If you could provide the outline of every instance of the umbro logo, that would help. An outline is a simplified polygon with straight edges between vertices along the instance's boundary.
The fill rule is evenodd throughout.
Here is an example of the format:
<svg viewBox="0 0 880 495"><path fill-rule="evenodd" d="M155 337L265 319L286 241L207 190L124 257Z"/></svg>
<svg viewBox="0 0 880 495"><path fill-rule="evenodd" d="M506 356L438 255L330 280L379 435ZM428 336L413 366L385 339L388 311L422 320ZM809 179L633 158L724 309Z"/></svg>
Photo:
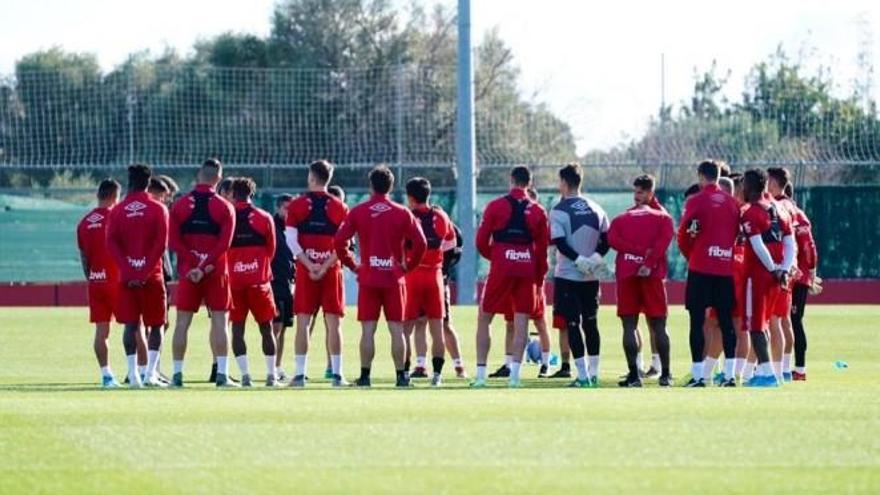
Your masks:
<svg viewBox="0 0 880 495"><path fill-rule="evenodd" d="M90 223L96 223L102 221L105 217L102 215L98 213L93 213L86 218L86 221Z"/></svg>
<svg viewBox="0 0 880 495"><path fill-rule="evenodd" d="M146 208L146 205L138 201L134 201L125 206L125 210L131 212L136 212Z"/></svg>
<svg viewBox="0 0 880 495"><path fill-rule="evenodd" d="M571 208L573 210L572 214L579 216L591 214L592 210L588 204L584 200L580 200L572 203Z"/></svg>
<svg viewBox="0 0 880 495"><path fill-rule="evenodd" d="M383 213L392 209L391 208L390 206L384 203L376 203L368 208L372 211L378 213Z"/></svg>
<svg viewBox="0 0 880 495"><path fill-rule="evenodd" d="M124 209L128 212L126 215L127 218L131 218L137 216L144 216L143 210L148 206L138 201L133 201L125 206Z"/></svg>

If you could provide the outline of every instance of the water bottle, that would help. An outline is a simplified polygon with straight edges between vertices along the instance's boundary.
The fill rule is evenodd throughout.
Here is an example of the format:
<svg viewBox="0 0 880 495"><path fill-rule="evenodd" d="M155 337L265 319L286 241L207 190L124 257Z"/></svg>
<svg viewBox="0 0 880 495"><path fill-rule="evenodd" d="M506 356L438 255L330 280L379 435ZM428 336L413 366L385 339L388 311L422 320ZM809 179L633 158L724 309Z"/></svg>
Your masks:
<svg viewBox="0 0 880 495"><path fill-rule="evenodd" d="M838 360L834 362L834 365L836 369L841 370L848 368L848 363L842 360Z"/></svg>

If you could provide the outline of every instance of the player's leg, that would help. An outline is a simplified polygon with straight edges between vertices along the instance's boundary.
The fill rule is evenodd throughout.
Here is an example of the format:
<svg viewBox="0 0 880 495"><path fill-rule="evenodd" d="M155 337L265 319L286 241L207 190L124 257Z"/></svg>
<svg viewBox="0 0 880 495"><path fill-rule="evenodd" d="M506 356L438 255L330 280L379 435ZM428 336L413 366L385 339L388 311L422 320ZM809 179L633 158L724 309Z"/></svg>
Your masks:
<svg viewBox="0 0 880 495"><path fill-rule="evenodd" d="M487 377L487 363L489 351L491 347L491 339L490 328L494 315L484 310L482 304L478 309L477 326L475 338L476 338L476 374L475 379L471 384L472 387L480 387L485 386Z"/></svg>
<svg viewBox="0 0 880 495"><path fill-rule="evenodd" d="M305 386L305 378L307 367L307 357L313 325L314 318L312 312L298 312L295 316L295 324L296 330L294 344L294 376L290 383L290 387L301 387Z"/></svg>
<svg viewBox="0 0 880 495"><path fill-rule="evenodd" d="M689 272L686 284L686 306L689 316L689 344L691 356L691 379L685 386L692 387L703 387L706 383L702 380L703 372L703 360L705 349L705 340L703 327L705 322L705 315L707 304L707 292L710 288L707 282L707 276L693 272Z"/></svg>
<svg viewBox="0 0 880 495"><path fill-rule="evenodd" d="M717 318L717 310L711 307L704 322L704 330L705 348L703 360L703 371L702 378L707 386L713 384L713 375L716 365L720 359L723 348L720 327Z"/></svg>
<svg viewBox="0 0 880 495"><path fill-rule="evenodd" d="M234 317L231 320L231 345L233 353L242 375L241 380L242 386L248 387L252 386L252 382L249 370L249 365L247 355L247 348L245 338L246 321L237 321Z"/></svg>
<svg viewBox="0 0 880 495"><path fill-rule="evenodd" d="M796 284L793 289L792 300L791 316L794 340L794 353L795 369L792 376L795 381L806 381L806 364L807 338L803 321L808 292L808 286L801 284Z"/></svg>
<svg viewBox="0 0 880 495"><path fill-rule="evenodd" d="M173 374L172 383L176 386L182 386L184 357L187 349L188 333L194 314L193 312L181 310L178 306L176 314L175 328L172 340L173 368Z"/></svg>
<svg viewBox="0 0 880 495"><path fill-rule="evenodd" d="M747 359L751 349L750 337L743 327L744 324L742 316L738 316L734 318L734 325L737 331L737 341L735 353L735 364L734 371L735 377L739 378L742 383L743 380L743 376L746 365Z"/></svg>
<svg viewBox="0 0 880 495"><path fill-rule="evenodd" d="M636 356L638 355L638 340L636 334L638 323L638 314L633 315L620 315L623 329L622 342L628 368L628 373L626 377L617 384L621 387L641 387L642 383L640 377Z"/></svg>
<svg viewBox="0 0 880 495"><path fill-rule="evenodd" d="M582 311L581 319L581 323L584 333L584 341L588 358L589 372L593 385L598 385L600 366L600 354L601 340L598 325L598 315L600 292L600 285L598 281L589 281L584 283L584 287L581 292L583 296L582 301L580 306Z"/></svg>
<svg viewBox="0 0 880 495"><path fill-rule="evenodd" d="M268 388L278 384L277 377L277 342L275 338L273 326L271 319L259 324L259 329L261 336L261 342L267 370L267 378L265 384Z"/></svg>
<svg viewBox="0 0 880 495"><path fill-rule="evenodd" d="M123 332L123 347L125 351L128 369L127 373L129 384L132 388L139 388L143 386L142 380L139 371L138 373L137 352L138 342L143 342L145 338L143 327L138 323L126 323Z"/></svg>
<svg viewBox="0 0 880 495"><path fill-rule="evenodd" d="M648 317L648 323L651 336L651 340L655 343L657 356L660 362L660 375L658 382L660 386L670 386L672 382L670 363L670 341L667 329L667 316Z"/></svg>
<svg viewBox="0 0 880 495"><path fill-rule="evenodd" d="M585 387L592 386L589 373L589 369L586 358L586 350L581 322L584 312L581 307L584 298L580 293L585 291L584 283L571 281L559 278L554 278L554 310L565 320L566 332L569 348L574 361L577 372L577 378L569 384L574 387Z"/></svg>
<svg viewBox="0 0 880 495"><path fill-rule="evenodd" d="M757 359L757 368L754 377L748 382L746 386L778 386L778 381L772 365L767 330L769 323L769 315L772 301L771 290L772 280L767 280L769 273L765 276L748 277L747 282L747 300L748 322L752 347Z"/></svg>
<svg viewBox="0 0 880 495"><path fill-rule="evenodd" d="M219 310L215 309L211 315L210 329L211 339L211 346L217 358L218 371L217 372L217 385L221 387L228 386L235 386L229 379L228 364L228 359L229 345L227 333L228 314L226 310Z"/></svg>
<svg viewBox="0 0 880 495"><path fill-rule="evenodd" d="M426 363L426 359L428 348L427 337L429 322L426 320L413 320L413 342L416 359L414 368L411 376L414 378L427 378ZM408 356L413 352L408 348Z"/></svg>
<svg viewBox="0 0 880 495"><path fill-rule="evenodd" d="M513 361L513 356L512 351L514 332L514 318L512 310L507 308L504 316L505 328L504 353L504 363L495 371L488 376L491 378L508 378L510 374L511 365Z"/></svg>
<svg viewBox="0 0 880 495"><path fill-rule="evenodd" d="M343 338L341 326L342 324L342 315L328 312L325 310L324 317L326 326L327 340L327 348L330 358L330 365L333 378L333 387L347 386L348 382L345 380L342 365L342 354Z"/></svg>
<svg viewBox="0 0 880 495"><path fill-rule="evenodd" d="M109 359L108 342L110 330L110 321L101 322L95 323L95 332L93 344L94 351L100 370L102 378L102 386L106 388L114 388L120 386L116 380L109 364Z"/></svg>
<svg viewBox="0 0 880 495"><path fill-rule="evenodd" d="M167 386L167 383L160 380L158 374L158 367L161 349L164 341L164 325L156 325L158 326L146 327L150 329L146 339L147 347L147 364L144 376L144 384L150 386Z"/></svg>
<svg viewBox="0 0 880 495"><path fill-rule="evenodd" d="M457 378L466 379L467 375L463 361L458 333L452 324L451 318L450 299L450 292L448 284L444 278L443 290L444 300L444 311L443 322L444 340L448 352L453 360L454 369Z"/></svg>
<svg viewBox="0 0 880 495"><path fill-rule="evenodd" d="M647 320L650 340L659 360L659 367L660 375L657 383L662 387L672 386L672 380L670 368L670 342L666 327L668 311L668 305L665 281L657 278L640 278L639 282L641 305Z"/></svg>
<svg viewBox="0 0 880 495"><path fill-rule="evenodd" d="M417 322L416 320L408 320L404 322L404 335L407 345L405 356L404 369L408 374L411 368L413 348L413 334L415 326Z"/></svg>
<svg viewBox="0 0 880 495"><path fill-rule="evenodd" d="M137 354L137 358L138 374L143 378L145 378L148 361L147 347L146 343L150 333L150 327L141 328L144 334L143 346L140 340L138 341Z"/></svg>
<svg viewBox="0 0 880 495"><path fill-rule="evenodd" d="M378 296L378 289L363 286L359 286L358 295L358 319L361 323L362 331L359 346L359 352L361 368L360 376L354 384L359 387L371 387L371 367L375 354L375 335L378 319L381 313L381 301Z"/></svg>
<svg viewBox="0 0 880 495"><path fill-rule="evenodd" d="M554 314L554 327L558 333L558 338L560 357L560 366L555 373L550 376L550 378L571 378L571 352L569 342L568 332L565 319L559 315Z"/></svg>
<svg viewBox="0 0 880 495"><path fill-rule="evenodd" d="M773 314L777 317L781 332L784 340L782 348L781 373L783 381L792 381L792 376L791 369L794 340L793 330L791 318L792 294L791 290L780 290Z"/></svg>
<svg viewBox="0 0 880 495"><path fill-rule="evenodd" d="M445 361L445 344L442 318L432 318L427 320L428 327L431 334L432 370L433 374L432 381L432 386L440 386L440 378Z"/></svg>
<svg viewBox="0 0 880 495"><path fill-rule="evenodd" d="M277 377L277 380L281 382L286 381L287 376L283 368L283 355L286 333L286 329L293 326L293 295L289 284L283 283L281 284L273 284L272 289L277 313L273 320L273 333L276 344L276 360L275 364Z"/></svg>
<svg viewBox="0 0 880 495"><path fill-rule="evenodd" d="M646 372L646 378L652 378L661 374L662 365L654 332L650 332L650 347L652 360L651 361L651 365Z"/></svg>
<svg viewBox="0 0 880 495"><path fill-rule="evenodd" d="M539 337L542 350L541 359L541 365L538 376L540 378L548 378L551 355L551 339L544 315L542 314L532 319L532 320Z"/></svg>
<svg viewBox="0 0 880 495"><path fill-rule="evenodd" d="M521 383L521 368L529 338L528 325L535 312L538 302L537 298L538 294L533 281L527 278L514 278L509 282L512 286L512 305L514 313L513 324L513 335L511 351L512 357L509 382L509 387L519 387Z"/></svg>

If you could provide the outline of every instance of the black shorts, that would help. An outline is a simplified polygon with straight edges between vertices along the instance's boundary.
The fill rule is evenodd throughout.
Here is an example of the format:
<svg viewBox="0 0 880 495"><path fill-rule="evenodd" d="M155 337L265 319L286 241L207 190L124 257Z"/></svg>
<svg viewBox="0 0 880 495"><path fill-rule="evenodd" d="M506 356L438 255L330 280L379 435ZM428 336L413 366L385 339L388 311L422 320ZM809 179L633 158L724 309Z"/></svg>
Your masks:
<svg viewBox="0 0 880 495"><path fill-rule="evenodd" d="M271 285L275 304L277 312L276 316L272 321L276 323L282 323L284 328L289 328L293 326L293 294L291 288L291 284L285 283L277 283L273 282Z"/></svg>
<svg viewBox="0 0 880 495"><path fill-rule="evenodd" d="M577 321L580 325L585 319L596 318L599 306L600 294L600 281L573 281L556 277L554 281L554 298L553 313L562 316L568 322Z"/></svg>
<svg viewBox="0 0 880 495"><path fill-rule="evenodd" d="M711 307L719 311L732 311L736 305L734 282L733 276L711 275L690 271L686 283L685 305L686 309L699 311Z"/></svg>

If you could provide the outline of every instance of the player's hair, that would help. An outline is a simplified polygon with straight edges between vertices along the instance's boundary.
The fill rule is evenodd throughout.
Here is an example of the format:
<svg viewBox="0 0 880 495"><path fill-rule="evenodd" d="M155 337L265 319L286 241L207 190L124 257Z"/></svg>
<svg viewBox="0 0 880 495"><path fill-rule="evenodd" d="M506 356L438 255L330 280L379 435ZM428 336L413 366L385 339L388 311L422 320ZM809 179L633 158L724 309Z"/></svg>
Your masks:
<svg viewBox="0 0 880 495"><path fill-rule="evenodd" d="M527 167L523 166L515 166L511 171L510 176L514 184L519 187L526 187L531 184L532 176L531 171Z"/></svg>
<svg viewBox="0 0 880 495"><path fill-rule="evenodd" d="M176 195L180 190L179 186L173 178L167 175L159 175L158 179L165 183L166 186L170 195Z"/></svg>
<svg viewBox="0 0 880 495"><path fill-rule="evenodd" d="M209 158L203 162L199 170L200 176L205 180L218 180L222 175L222 164L218 158Z"/></svg>
<svg viewBox="0 0 880 495"><path fill-rule="evenodd" d="M118 194L121 186L115 179L107 178L102 180L99 184L97 191L97 198L100 200L104 200L112 198Z"/></svg>
<svg viewBox="0 0 880 495"><path fill-rule="evenodd" d="M254 194L256 190L256 185L253 179L249 177L238 177L233 180L231 187L233 198L238 201L245 201L251 198Z"/></svg>
<svg viewBox="0 0 880 495"><path fill-rule="evenodd" d="M728 177L731 175L732 171L730 165L723 161L719 161L719 167L720 177Z"/></svg>
<svg viewBox="0 0 880 495"><path fill-rule="evenodd" d="M735 187L733 180L728 177L721 176L718 181L719 188L733 196Z"/></svg>
<svg viewBox="0 0 880 495"><path fill-rule="evenodd" d="M704 160L699 164L697 169L698 173L709 181L715 182L721 175L722 164L725 163L718 160Z"/></svg>
<svg viewBox="0 0 880 495"><path fill-rule="evenodd" d="M431 184L426 178L420 177L416 177L407 181L406 186L406 191L407 195L413 198L417 203L422 204L426 203L431 193Z"/></svg>
<svg viewBox="0 0 880 495"><path fill-rule="evenodd" d="M383 164L379 164L372 169L369 173L369 181L374 192L380 194L387 194L392 189L394 181L394 175L387 165Z"/></svg>
<svg viewBox="0 0 880 495"><path fill-rule="evenodd" d="M338 185L332 185L327 188L327 192L331 195L339 199L340 201L345 202L345 198L346 196L344 191L342 187Z"/></svg>
<svg viewBox="0 0 880 495"><path fill-rule="evenodd" d="M639 188L643 190L654 191L655 187L655 179L652 175L648 174L644 174L635 178L633 182L633 186Z"/></svg>
<svg viewBox="0 0 880 495"><path fill-rule="evenodd" d="M537 190L533 187L529 187L525 190L529 198L533 201L538 201L538 195Z"/></svg>
<svg viewBox="0 0 880 495"><path fill-rule="evenodd" d="M152 170L148 165L142 164L135 164L128 167L128 186L131 191L145 191L148 187L152 174Z"/></svg>
<svg viewBox="0 0 880 495"><path fill-rule="evenodd" d="M767 169L767 176L772 179L776 181L780 188L784 189L786 185L790 184L790 173L787 168L781 167L772 167Z"/></svg>
<svg viewBox="0 0 880 495"><path fill-rule="evenodd" d="M576 189L580 187L583 179L583 171L581 165L578 163L570 163L560 168L558 174L560 179L564 181L570 188Z"/></svg>
<svg viewBox="0 0 880 495"><path fill-rule="evenodd" d="M699 184L693 184L687 188L684 193L684 198L686 199L691 196L699 192L700 188Z"/></svg>
<svg viewBox="0 0 880 495"><path fill-rule="evenodd" d="M160 194L167 194L170 192L168 187L166 183L157 176L154 176L150 178L148 189L149 193Z"/></svg>
<svg viewBox="0 0 880 495"><path fill-rule="evenodd" d="M333 175L334 167L329 161L323 159L312 162L309 167L309 171L315 178L319 185L323 186L330 182Z"/></svg>
<svg viewBox="0 0 880 495"><path fill-rule="evenodd" d="M794 191L793 190L793 186L791 182L789 182L784 186L783 191L783 195L789 199L793 198Z"/></svg>
<svg viewBox="0 0 880 495"><path fill-rule="evenodd" d="M748 169L744 174L743 180L744 194L746 201L754 201L760 199L766 187L767 179L767 174L763 169Z"/></svg>
<svg viewBox="0 0 880 495"><path fill-rule="evenodd" d="M217 193L221 195L225 195L231 190L235 177L226 177L218 184L217 189Z"/></svg>
<svg viewBox="0 0 880 495"><path fill-rule="evenodd" d="M276 207L280 207L284 204L288 202L293 200L294 198L291 194L285 193L278 195L275 200L275 205Z"/></svg>

